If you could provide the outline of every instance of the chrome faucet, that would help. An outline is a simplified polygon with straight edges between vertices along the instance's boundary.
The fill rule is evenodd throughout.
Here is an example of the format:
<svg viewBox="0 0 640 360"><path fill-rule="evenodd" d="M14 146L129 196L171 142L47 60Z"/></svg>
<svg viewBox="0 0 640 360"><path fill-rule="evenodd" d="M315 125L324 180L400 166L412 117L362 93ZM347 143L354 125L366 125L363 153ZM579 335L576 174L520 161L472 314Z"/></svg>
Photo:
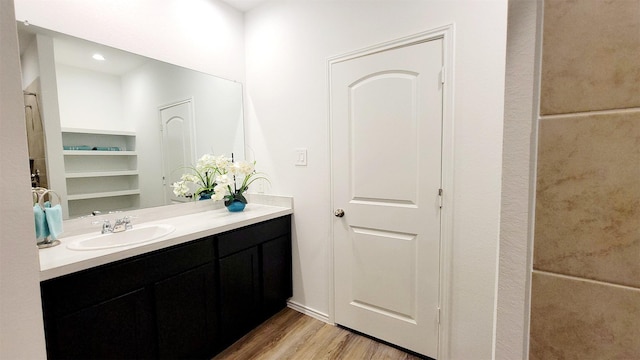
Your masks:
<svg viewBox="0 0 640 360"><path fill-rule="evenodd" d="M116 220L112 230L115 233L124 231L132 229L132 227L131 220L129 216L125 216L125 217Z"/></svg>
<svg viewBox="0 0 640 360"><path fill-rule="evenodd" d="M111 233L116 233L132 229L133 227L131 223L131 219L128 215L120 219L116 219L114 225L112 226L109 220L104 220L102 227L102 234Z"/></svg>

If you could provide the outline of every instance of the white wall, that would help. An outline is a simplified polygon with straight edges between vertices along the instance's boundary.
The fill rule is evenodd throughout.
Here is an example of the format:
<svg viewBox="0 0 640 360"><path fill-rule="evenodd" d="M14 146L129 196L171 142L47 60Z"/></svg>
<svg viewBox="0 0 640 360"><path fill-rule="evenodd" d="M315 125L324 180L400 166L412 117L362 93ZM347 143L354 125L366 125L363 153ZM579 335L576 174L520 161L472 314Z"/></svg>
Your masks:
<svg viewBox="0 0 640 360"><path fill-rule="evenodd" d="M22 73L22 87L23 89L27 87L35 80L39 77L40 73L38 65L38 57L36 41L34 36L34 40L32 40L20 58L20 62Z"/></svg>
<svg viewBox="0 0 640 360"><path fill-rule="evenodd" d="M56 75L61 127L84 128L107 130L134 131L133 125L125 122L123 115L123 98L121 80L119 76L93 71L56 63Z"/></svg>
<svg viewBox="0 0 640 360"><path fill-rule="evenodd" d="M79 1L51 0L15 0L16 18L20 21L28 20L31 24L146 56L238 81L244 82L244 51L243 14L220 0L139 0Z"/></svg>
<svg viewBox="0 0 640 360"><path fill-rule="evenodd" d="M30 186L23 96L22 93L16 24L13 17L14 11L12 0L0 1L0 42L2 50L0 55L0 132L0 196L2 203L0 210L0 359L42 359L46 358L42 314L40 300L38 251L35 245L35 234L31 204Z"/></svg>
<svg viewBox="0 0 640 360"><path fill-rule="evenodd" d="M332 56L448 24L455 24L454 108L455 156L454 164L453 233L452 243L453 255L449 328L450 346L444 351L453 359L486 359L492 357L493 327L500 212L507 0L488 1L329 1L272 1L245 14L247 70L247 94L248 146L254 149L259 166L271 176L272 192L293 195L295 199L294 268L294 301L320 313L327 314L330 309L330 231L331 209L329 149L327 59ZM292 154L295 147L308 147L308 167L294 167Z"/></svg>
<svg viewBox="0 0 640 360"><path fill-rule="evenodd" d="M503 167L502 208L496 326L495 359L526 359L528 355L529 321L529 295L531 267L531 249L534 198L536 132L538 101L539 24L541 17L541 1L509 0L508 40L507 49Z"/></svg>

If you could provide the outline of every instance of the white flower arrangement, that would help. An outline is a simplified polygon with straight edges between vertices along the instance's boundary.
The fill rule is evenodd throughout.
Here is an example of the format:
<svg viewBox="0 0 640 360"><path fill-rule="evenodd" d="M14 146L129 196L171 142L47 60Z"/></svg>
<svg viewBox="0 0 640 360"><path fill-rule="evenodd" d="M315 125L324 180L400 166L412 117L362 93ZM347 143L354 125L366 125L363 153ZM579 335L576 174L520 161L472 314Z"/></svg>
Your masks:
<svg viewBox="0 0 640 360"><path fill-rule="evenodd" d="M193 184L199 188L194 193L194 198L203 193L209 193L213 201L225 200L226 207L234 201L239 201L246 204L247 200L243 195L254 181L261 179L268 180L265 176L255 171L255 162L241 161L235 162L232 155L230 159L223 155L217 156L210 154L204 154L197 162L195 167L189 167L193 173L189 173L182 175L181 180L172 184L174 194L177 196L188 196L190 192L189 184Z"/></svg>
<svg viewBox="0 0 640 360"><path fill-rule="evenodd" d="M173 192L176 196L186 197L190 196L193 188L195 187L196 191L193 191L193 196L195 200L202 194L210 194L214 192L215 182L217 176L221 174L219 170L218 164L223 164L226 159L222 156L217 157L211 154L205 154L197 161L195 166L186 168L191 170L191 172L182 175L180 181L176 182L172 184Z"/></svg>

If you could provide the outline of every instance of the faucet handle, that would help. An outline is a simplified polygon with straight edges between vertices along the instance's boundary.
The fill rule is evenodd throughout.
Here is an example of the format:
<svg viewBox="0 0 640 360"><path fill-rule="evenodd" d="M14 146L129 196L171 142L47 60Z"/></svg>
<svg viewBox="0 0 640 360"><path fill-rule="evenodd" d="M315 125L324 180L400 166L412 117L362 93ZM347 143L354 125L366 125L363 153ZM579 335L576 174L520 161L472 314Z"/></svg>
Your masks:
<svg viewBox="0 0 640 360"><path fill-rule="evenodd" d="M125 230L129 230L132 229L131 219L134 217L130 216L126 216L121 219L123 221L121 222L125 224Z"/></svg>
<svg viewBox="0 0 640 360"><path fill-rule="evenodd" d="M113 229L111 225L110 221L105 219L102 224L102 234L104 234L109 233L113 231Z"/></svg>
<svg viewBox="0 0 640 360"><path fill-rule="evenodd" d="M112 231L114 232L118 232L132 229L131 219L133 218L137 218L137 216L128 215L121 218L115 220L115 223Z"/></svg>

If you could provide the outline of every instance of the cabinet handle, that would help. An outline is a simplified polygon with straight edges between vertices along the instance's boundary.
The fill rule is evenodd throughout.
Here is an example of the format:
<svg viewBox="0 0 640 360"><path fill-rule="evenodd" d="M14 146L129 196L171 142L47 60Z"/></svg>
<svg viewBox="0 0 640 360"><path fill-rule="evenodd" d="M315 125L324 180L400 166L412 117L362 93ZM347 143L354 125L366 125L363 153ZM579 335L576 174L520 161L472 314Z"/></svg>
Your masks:
<svg viewBox="0 0 640 360"><path fill-rule="evenodd" d="M339 209L339 208L334 211L334 215L337 217L343 217L345 213L343 209Z"/></svg>

